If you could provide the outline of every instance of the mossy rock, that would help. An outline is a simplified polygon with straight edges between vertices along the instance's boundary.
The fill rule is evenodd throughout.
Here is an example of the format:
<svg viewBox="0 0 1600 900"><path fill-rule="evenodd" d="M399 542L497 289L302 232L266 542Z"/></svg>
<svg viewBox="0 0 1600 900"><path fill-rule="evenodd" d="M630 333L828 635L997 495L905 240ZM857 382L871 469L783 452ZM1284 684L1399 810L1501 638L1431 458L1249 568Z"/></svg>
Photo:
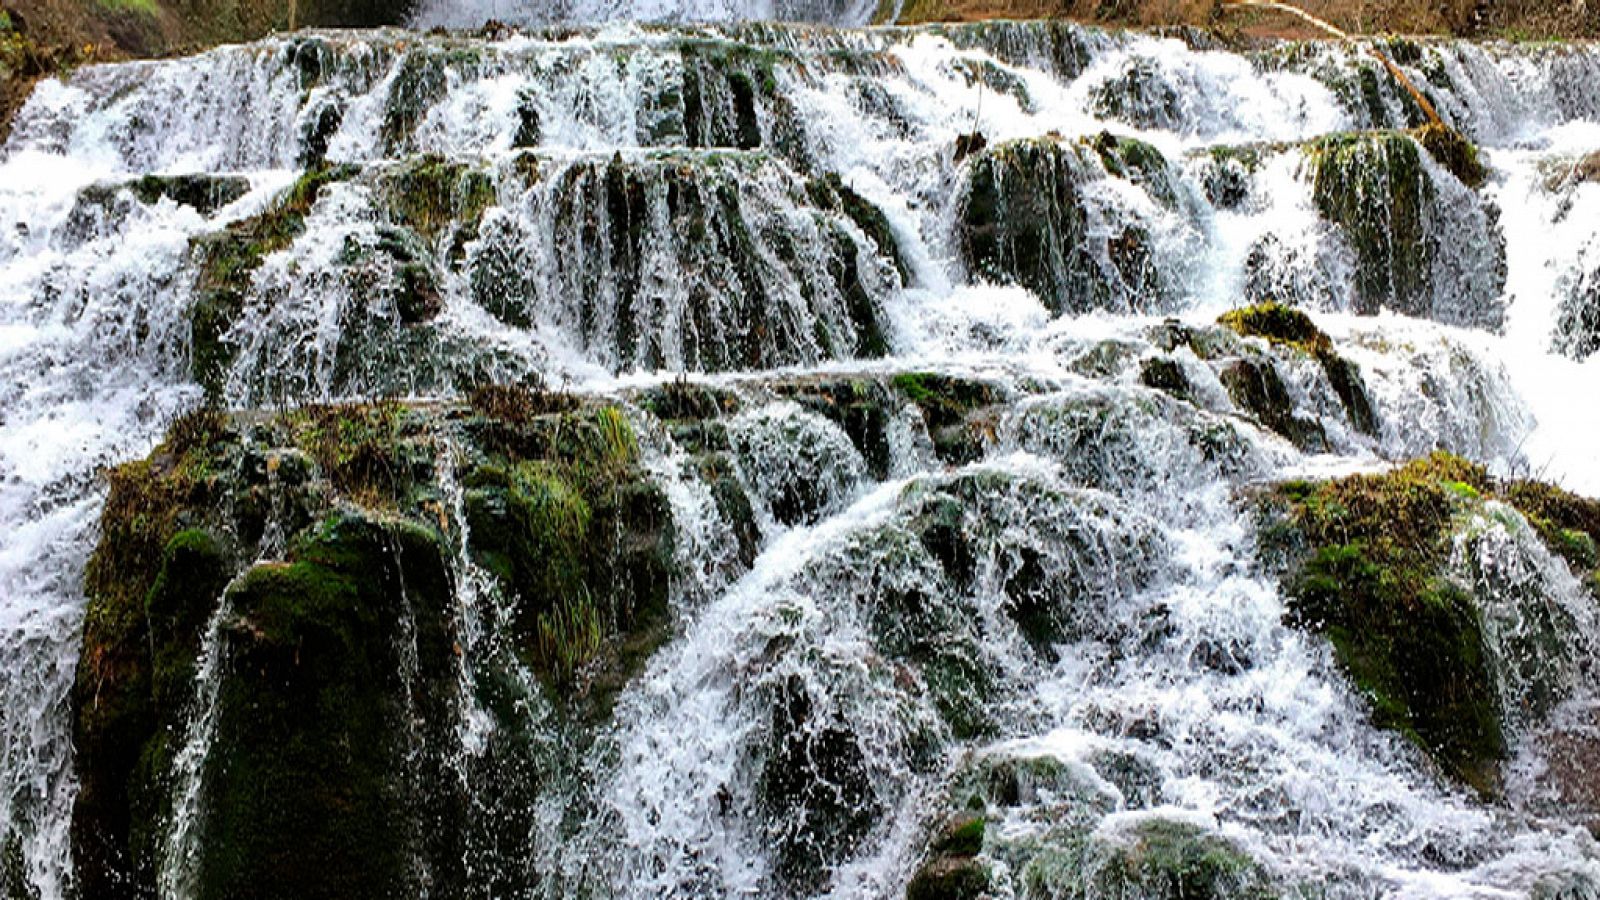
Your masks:
<svg viewBox="0 0 1600 900"><path fill-rule="evenodd" d="M1332 341L1303 311L1272 301L1227 312L1218 319L1220 324L1244 336L1261 337L1276 345L1285 346L1314 357L1320 365L1346 410L1351 426L1361 433L1376 437L1379 430L1379 423L1358 366L1335 353Z"/></svg>
<svg viewBox="0 0 1600 900"><path fill-rule="evenodd" d="M212 451L208 442L188 448L167 444L180 458L165 472L149 463L132 463L114 472L100 544L90 562L87 587L89 603L73 693L73 736L79 791L74 803L71 836L77 877L83 889L105 897L135 896L153 885L168 800L170 762L175 751L170 738L191 698L194 671L204 628L233 572L230 548L206 531L192 527L181 530L190 503L203 503L212 493L196 474Z"/></svg>
<svg viewBox="0 0 1600 900"><path fill-rule="evenodd" d="M453 721L454 637L447 623L453 588L439 536L412 525L345 517L333 519L297 544L288 563L258 563L229 591L230 616L220 645L229 674L219 686L215 712L216 734L203 771L207 801L199 824L203 842L194 874L199 898L340 897L392 897L420 891L418 858L428 858L422 821L450 822L452 797L431 798L425 786L450 783L441 760L410 754L411 731L424 721L418 740L446 740ZM405 622L414 622L415 666L401 657Z"/></svg>
<svg viewBox="0 0 1600 900"><path fill-rule="evenodd" d="M1091 311L1144 312L1161 305L1166 294L1153 258L1148 233L1139 221L1113 219L1091 229L1089 210L1094 204L1085 192L1093 181L1118 176L1144 185L1158 199L1166 190L1156 165L1160 155L1146 145L1110 138L1083 144L1043 138L1009 142L991 147L972 157L960 205L958 235L963 262L974 276L1029 288L1052 313L1079 313Z"/></svg>
<svg viewBox="0 0 1600 900"><path fill-rule="evenodd" d="M1427 235L1426 208L1432 201L1434 189L1422 167L1417 143L1404 133L1336 134L1314 143L1306 150L1314 168L1314 201L1324 216L1344 228L1357 255L1358 312L1369 315L1392 303L1399 311L1411 314L1425 313L1431 305L1430 279L1432 258Z"/></svg>
<svg viewBox="0 0 1600 900"><path fill-rule="evenodd" d="M473 426L491 461L466 476L466 503L474 556L506 585L515 601L515 629L533 661L551 684L603 711L615 693L668 634L668 594L674 569L671 513L664 496L639 467L637 439L620 409L603 406L534 417L522 422L480 420Z"/></svg>
<svg viewBox="0 0 1600 900"><path fill-rule="evenodd" d="M1145 819L1114 840L1097 839L1090 846L1086 863L1086 897L1106 898L1136 896L1160 900L1266 900L1276 896L1264 871L1248 854L1227 839L1190 824L1162 819Z"/></svg>
<svg viewBox="0 0 1600 900"><path fill-rule="evenodd" d="M1004 401L1004 393L997 385L980 380L927 372L907 372L894 376L890 384L900 395L920 409L937 454L944 462L959 465L980 459L993 438L992 423L982 418L981 411Z"/></svg>
<svg viewBox="0 0 1600 900"><path fill-rule="evenodd" d="M515 328L531 327L551 279L564 288L584 346L605 364L618 369L708 371L768 369L822 359L879 358L889 351L883 299L900 284L891 268L891 239L868 209L817 181L801 182L782 162L763 152L674 150L638 158L583 161L563 168L548 189L554 196L556 233L577 235L594 253L558 257L554 271L535 278L524 271L521 244L526 225L499 219L482 235L470 269L473 297L485 310ZM686 276L680 287L688 300L682 307L659 303L653 256L665 249ZM787 186L784 197L750 187L755 183Z"/></svg>
<svg viewBox="0 0 1600 900"><path fill-rule="evenodd" d="M843 430L866 462L873 477L882 480L888 476L891 463L888 430L894 402L890 393L879 380L858 378L839 381L808 380L776 384L773 389L780 395L793 398L804 407L831 420Z"/></svg>
<svg viewBox="0 0 1600 900"><path fill-rule="evenodd" d="M1493 676L1489 667L1481 617L1469 594L1444 576L1456 515L1479 493L1491 488L1483 469L1441 453L1385 474L1357 476L1319 485L1287 485L1283 490L1291 505L1292 524L1306 540L1307 553L1287 577L1293 622L1328 636L1339 662L1371 704L1375 723L1404 734L1431 755L1452 776L1488 795L1498 788L1497 764L1508 751Z"/></svg>
<svg viewBox="0 0 1600 900"><path fill-rule="evenodd" d="M1237 406L1251 415L1265 427L1287 438L1298 447L1309 452L1325 452L1329 446L1325 431L1319 421L1296 413L1294 401L1271 358L1257 359L1247 358L1238 360L1224 368L1218 376Z"/></svg>
<svg viewBox="0 0 1600 900"><path fill-rule="evenodd" d="M1178 399L1193 402L1193 387L1182 365L1176 360L1169 357L1153 357L1141 363L1140 374L1140 382L1150 388L1163 391Z"/></svg>
<svg viewBox="0 0 1600 900"><path fill-rule="evenodd" d="M674 567L670 508L638 464L637 442L619 408L589 404L552 413L503 399L478 411L379 403L312 407L278 414L229 417L208 410L180 419L151 458L113 469L100 542L85 576L90 603L74 693L74 744L80 787L71 830L77 880L97 897L151 896L175 790L174 761L189 728L200 645L239 560L255 558L269 522L287 544L287 562L260 564L233 584L222 629L215 738L201 775L205 796L190 873L201 896L388 896L416 894L423 868L434 888L455 893L464 857L458 778L440 768L456 743L458 662L454 584L441 531L454 527L437 484L441 441L450 440L462 459L476 554L506 578L505 595L521 605L517 583L560 587L564 598L583 598L592 619L543 593L524 605L545 604L509 637L508 656L482 660L481 685L500 684L503 667L533 662L558 709L581 737L670 631L667 598ZM474 497L493 495L519 516L496 532L474 511ZM525 697L492 707L513 718L546 699Z"/></svg>
<svg viewBox="0 0 1600 900"><path fill-rule="evenodd" d="M988 865L974 859L957 857L941 857L930 861L919 868L908 883L905 894L906 900L979 900L990 887L991 875Z"/></svg>
<svg viewBox="0 0 1600 900"><path fill-rule="evenodd" d="M891 261L903 284L909 284L911 277L910 265L893 232L892 227L883 211L853 190L834 172L808 182L808 190L814 203L820 208L842 211L871 240L879 254Z"/></svg>
<svg viewBox="0 0 1600 900"><path fill-rule="evenodd" d="M437 156L425 156L407 161L385 177L386 195L391 215L395 222L413 230L431 244L443 238L449 239L445 254L454 263L464 258L466 242L476 237L484 212L498 200L495 185L490 172Z"/></svg>
<svg viewBox="0 0 1600 900"><path fill-rule="evenodd" d="M190 328L190 364L192 376L212 398L219 398L237 351L229 339L229 331L244 307L254 274L266 256L286 248L303 232L305 219L322 190L330 184L350 179L358 172L353 166L313 168L300 177L270 209L256 216L233 224L221 232L196 238L191 246L199 272L194 302L188 312Z"/></svg>
<svg viewBox="0 0 1600 900"><path fill-rule="evenodd" d="M191 207L203 215L208 216L242 198L250 189L249 179L242 177L199 175L177 176L146 175L128 187L142 203L153 204L162 199L168 199L177 204Z"/></svg>
<svg viewBox="0 0 1600 900"><path fill-rule="evenodd" d="M1315 354L1332 350L1332 342L1302 310L1271 301L1230 311L1219 317L1218 322L1244 336L1262 337L1273 343L1292 347L1308 354Z"/></svg>
<svg viewBox="0 0 1600 900"><path fill-rule="evenodd" d="M1567 561L1577 575L1600 570L1600 553L1596 549L1600 542L1600 500L1580 496L1550 484L1519 479L1503 486L1501 494L1522 513L1553 552Z"/></svg>

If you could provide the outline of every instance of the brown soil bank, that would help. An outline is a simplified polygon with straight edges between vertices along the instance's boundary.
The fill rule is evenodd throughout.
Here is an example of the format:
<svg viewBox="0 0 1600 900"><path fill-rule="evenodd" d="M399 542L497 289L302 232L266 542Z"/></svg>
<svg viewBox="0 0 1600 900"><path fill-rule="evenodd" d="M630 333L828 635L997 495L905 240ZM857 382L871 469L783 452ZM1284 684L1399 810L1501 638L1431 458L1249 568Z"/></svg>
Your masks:
<svg viewBox="0 0 1600 900"><path fill-rule="evenodd" d="M400 24L409 16L414 0L0 0L0 131L0 142L6 138L13 112L25 101L35 80L82 63L129 58L172 55L224 43L256 39L272 31L301 27L371 27Z"/></svg>
<svg viewBox="0 0 1600 900"><path fill-rule="evenodd" d="M1600 38L1600 3L1593 0L1303 0L1293 5L1353 33L1404 33L1517 39ZM1223 0L903 0L898 21L902 24L1006 18L1063 18L1108 25L1149 27L1179 25L1215 28L1260 37L1305 38L1324 37L1287 14L1255 9L1226 9ZM886 18L893 10L893 0L881 4Z"/></svg>

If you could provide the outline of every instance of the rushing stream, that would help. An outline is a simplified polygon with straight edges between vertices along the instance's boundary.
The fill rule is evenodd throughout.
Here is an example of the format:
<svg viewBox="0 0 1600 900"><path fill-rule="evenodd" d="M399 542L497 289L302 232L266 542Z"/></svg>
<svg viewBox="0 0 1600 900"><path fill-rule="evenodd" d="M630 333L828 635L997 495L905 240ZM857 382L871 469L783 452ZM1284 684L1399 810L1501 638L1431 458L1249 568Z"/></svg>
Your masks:
<svg viewBox="0 0 1600 900"><path fill-rule="evenodd" d="M651 475L670 501L677 558L673 635L617 697L613 717L582 761L515 758L554 771L530 797L472 793L504 751L492 710L464 701L446 756L483 818L528 830L468 839L468 879L522 896L901 896L939 811L976 772L1052 760L989 824L988 856L1004 896L1075 896L1036 852L1071 815L1107 841L1160 817L1241 846L1291 896L1505 897L1561 882L1571 898L1600 896L1600 852L1582 817L1546 796L1538 722L1514 722L1505 798L1491 803L1446 782L1407 741L1374 727L1322 639L1287 626L1276 579L1259 571L1243 491L1280 478L1350 473L1440 450L1600 495L1600 182L1583 178L1579 159L1600 148L1600 48L1424 43L1399 56L1449 120L1480 145L1489 180L1474 190L1400 136L1412 181L1358 193L1356 225L1330 222L1310 142L1338 132L1419 124L1370 58L1314 43L1243 55L1188 41L1035 23L865 30L875 2L499 2L425 7L417 24L461 27L493 17L531 29L489 35L397 32L297 34L174 60L87 67L37 86L0 159L0 847L45 900L69 891L74 777L70 703L85 606L82 579L105 495L100 468L146 454L173 418L209 393L237 411L383 396L449 401L474 383L528 378L625 401ZM773 384L929 371L984 381L999 399L983 453L952 464L925 409L889 403L879 454ZM1364 382L1367 417L1350 413L1324 366L1241 338L1225 352L1274 369L1293 410L1283 422L1243 407L1192 338L1230 308L1271 297L1308 309ZM634 400L681 375L740 399L723 424L756 531L746 554L678 435ZM247 273L212 332L196 324L221 294L203 255L206 237L259 214L311 167L334 172L304 213L303 229ZM1593 596L1515 520L1457 548L1463 564L1500 573L1590 628L1567 639L1576 660L1600 641ZM458 593L458 691L470 697L487 659L513 658L490 600L493 578L470 560L460 485L442 477ZM1583 717L1597 685L1588 665L1518 669L1522 593L1491 630L1507 698L1547 689L1565 698L1556 715ZM932 640L941 666L983 686L971 728L910 683L896 647ZM973 537L965 582L950 580L920 534L949 508ZM1012 620L1021 578L1069 613L1047 647ZM178 816L193 808L210 725L202 702L181 742ZM162 896L190 897L191 822L166 823ZM773 810L774 772L811 760L824 772ZM394 211L443 177L445 199L409 216L430 226L399 235ZM1183 397L1150 388L1152 358L1183 374ZM544 26L629 17L712 24ZM562 740L534 707L525 740ZM830 724L775 743L776 722ZM221 678L209 637L201 680Z"/></svg>

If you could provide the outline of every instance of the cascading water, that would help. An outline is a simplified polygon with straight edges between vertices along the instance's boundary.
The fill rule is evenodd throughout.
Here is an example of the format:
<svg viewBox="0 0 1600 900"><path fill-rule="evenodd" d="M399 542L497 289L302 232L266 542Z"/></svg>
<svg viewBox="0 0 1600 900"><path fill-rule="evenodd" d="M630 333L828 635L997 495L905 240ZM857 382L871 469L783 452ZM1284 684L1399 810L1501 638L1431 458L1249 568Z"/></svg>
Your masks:
<svg viewBox="0 0 1600 900"><path fill-rule="evenodd" d="M206 398L241 412L400 395L444 435L413 461L447 580L361 476L328 510L376 509L379 578L397 583L393 648L361 658L404 687L392 794L405 794L408 893L433 896L899 896L949 815L977 803L988 819L981 854L996 896L1105 897L1108 873L1150 847L1183 847L1235 894L1342 896L1592 896L1600 882L1594 815L1551 784L1595 725L1595 595L1514 508L1485 499L1451 545L1450 564L1484 615L1485 650L1509 741L1503 791L1493 803L1455 785L1404 736L1377 727L1325 639L1294 626L1279 579L1260 565L1253 495L1267 482L1344 474L1447 449L1509 476L1528 472L1586 494L1600 493L1600 430L1584 412L1600 381L1600 176L1583 157L1600 147L1600 50L1424 42L1395 52L1449 121L1480 144L1489 180L1472 188L1401 129L1421 123L1403 93L1355 49L1311 44L1238 54L1183 41L1041 23L860 30L762 24L746 18L864 24L876 3L514 4L425 6L420 25L595 23L624 16L696 25L471 34L306 33L164 62L89 67L36 88L0 161L0 894L64 898L84 877L74 706L98 687L81 664L85 573L106 495L97 470L146 453L172 418ZM672 556L665 610L623 610L659 635L576 716L560 704L574 674L519 643L521 633L580 643L599 598L566 589L553 609L536 609L510 550L480 548L519 496L565 515L563 536L611 528L626 553ZM157 811L153 892L205 897L207 841L238 825L195 799L249 729L250 694L223 690L272 621L218 605L193 677L202 708L174 726L182 750ZM593 474L505 462L507 437L442 413L478 384L546 383L556 412L604 401L596 433L654 494L573 497L560 482ZM1305 353L1216 326L1219 313L1271 298L1309 309L1333 347ZM299 542L255 534L230 598L264 604L261 584L346 531L298 511ZM308 459L272 449L321 426L288 414L237 428L264 497Z"/></svg>

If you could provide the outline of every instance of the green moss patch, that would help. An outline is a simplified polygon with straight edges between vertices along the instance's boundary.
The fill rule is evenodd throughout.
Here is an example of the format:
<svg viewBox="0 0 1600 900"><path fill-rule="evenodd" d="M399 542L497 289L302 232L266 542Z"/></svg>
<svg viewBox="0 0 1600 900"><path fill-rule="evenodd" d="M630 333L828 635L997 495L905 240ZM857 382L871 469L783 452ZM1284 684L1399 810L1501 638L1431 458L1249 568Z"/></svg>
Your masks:
<svg viewBox="0 0 1600 900"><path fill-rule="evenodd" d="M516 627L534 667L571 695L591 698L601 709L667 633L667 600L673 567L673 549L667 500L641 471L637 437L621 409L603 406L513 420L479 420L472 424L478 444L488 451L488 461L467 476L467 510L476 556L504 582L516 600Z"/></svg>
<svg viewBox="0 0 1600 900"><path fill-rule="evenodd" d="M163 443L149 458L111 469L100 538L85 570L86 609L82 645L72 696L75 759L80 788L74 806L71 839L84 896L117 896L118 885L148 882L154 875L167 792L174 729L179 729L191 694L194 665L205 624L233 570L233 550L217 531L217 509L231 474L229 459L238 439L231 422L220 413L203 408L174 420Z"/></svg>
<svg viewBox="0 0 1600 900"><path fill-rule="evenodd" d="M1273 343L1287 345L1312 355L1331 350L1332 342L1304 312L1283 304L1271 301L1230 311L1219 317L1218 322L1244 336L1262 337Z"/></svg>
<svg viewBox="0 0 1600 900"><path fill-rule="evenodd" d="M229 592L233 618L226 626L222 645L234 676L223 679L217 700L215 741L205 770L207 799L201 826L206 845L197 874L199 898L260 898L284 896L394 897L420 891L416 861L422 851L421 818L429 805L422 787L446 776L407 752L413 721L449 721L454 655L436 616L449 606L450 582L438 538L413 526L339 516L298 541L288 562L257 564ZM405 621L414 621L415 663L401 659ZM407 698L421 695L439 707L413 706Z"/></svg>
<svg viewBox="0 0 1600 900"><path fill-rule="evenodd" d="M1302 311L1273 300L1224 313L1218 320L1220 324L1244 336L1260 337L1276 345L1285 346L1315 357L1345 408L1351 425L1359 432L1373 436L1378 434L1379 425L1358 366L1336 354L1332 340ZM1309 434L1308 425L1300 425L1290 421L1293 430L1285 434L1296 440L1296 432ZM1229 386L1231 391L1236 387L1237 379Z"/></svg>
<svg viewBox="0 0 1600 900"><path fill-rule="evenodd" d="M1496 483L1482 468L1447 454L1436 454L1389 472L1317 484L1289 483L1278 488L1289 507L1290 531L1304 544L1286 579L1294 622L1328 636L1339 661L1371 704L1376 724L1399 731L1427 751L1450 774L1487 795L1498 790L1497 765L1507 751L1500 706L1487 655L1481 615L1466 588L1446 576L1452 543L1464 515L1495 498L1520 510L1554 552L1565 557L1579 575L1589 575L1596 562L1591 550L1600 531L1600 503L1534 482Z"/></svg>
<svg viewBox="0 0 1600 900"><path fill-rule="evenodd" d="M436 156L425 156L404 163L386 177L386 195L392 216L397 223L413 230L431 244L446 236L451 238L448 254L452 260L458 260L464 255L466 242L476 236L483 214L497 199L495 184L489 172Z"/></svg>
<svg viewBox="0 0 1600 900"><path fill-rule="evenodd" d="M987 444L993 439L993 424L974 414L1003 400L1003 394L995 385L977 380L926 372L907 372L895 376L890 383L897 392L921 410L937 454L946 462L960 464L973 461L981 457Z"/></svg>
<svg viewBox="0 0 1600 900"><path fill-rule="evenodd" d="M294 444L312 458L335 489L360 505L372 508L393 507L405 498L415 478L413 462L419 450L431 457L429 442L421 434L421 425L406 408L396 401L379 401L367 404L313 405L286 413L280 418Z"/></svg>

